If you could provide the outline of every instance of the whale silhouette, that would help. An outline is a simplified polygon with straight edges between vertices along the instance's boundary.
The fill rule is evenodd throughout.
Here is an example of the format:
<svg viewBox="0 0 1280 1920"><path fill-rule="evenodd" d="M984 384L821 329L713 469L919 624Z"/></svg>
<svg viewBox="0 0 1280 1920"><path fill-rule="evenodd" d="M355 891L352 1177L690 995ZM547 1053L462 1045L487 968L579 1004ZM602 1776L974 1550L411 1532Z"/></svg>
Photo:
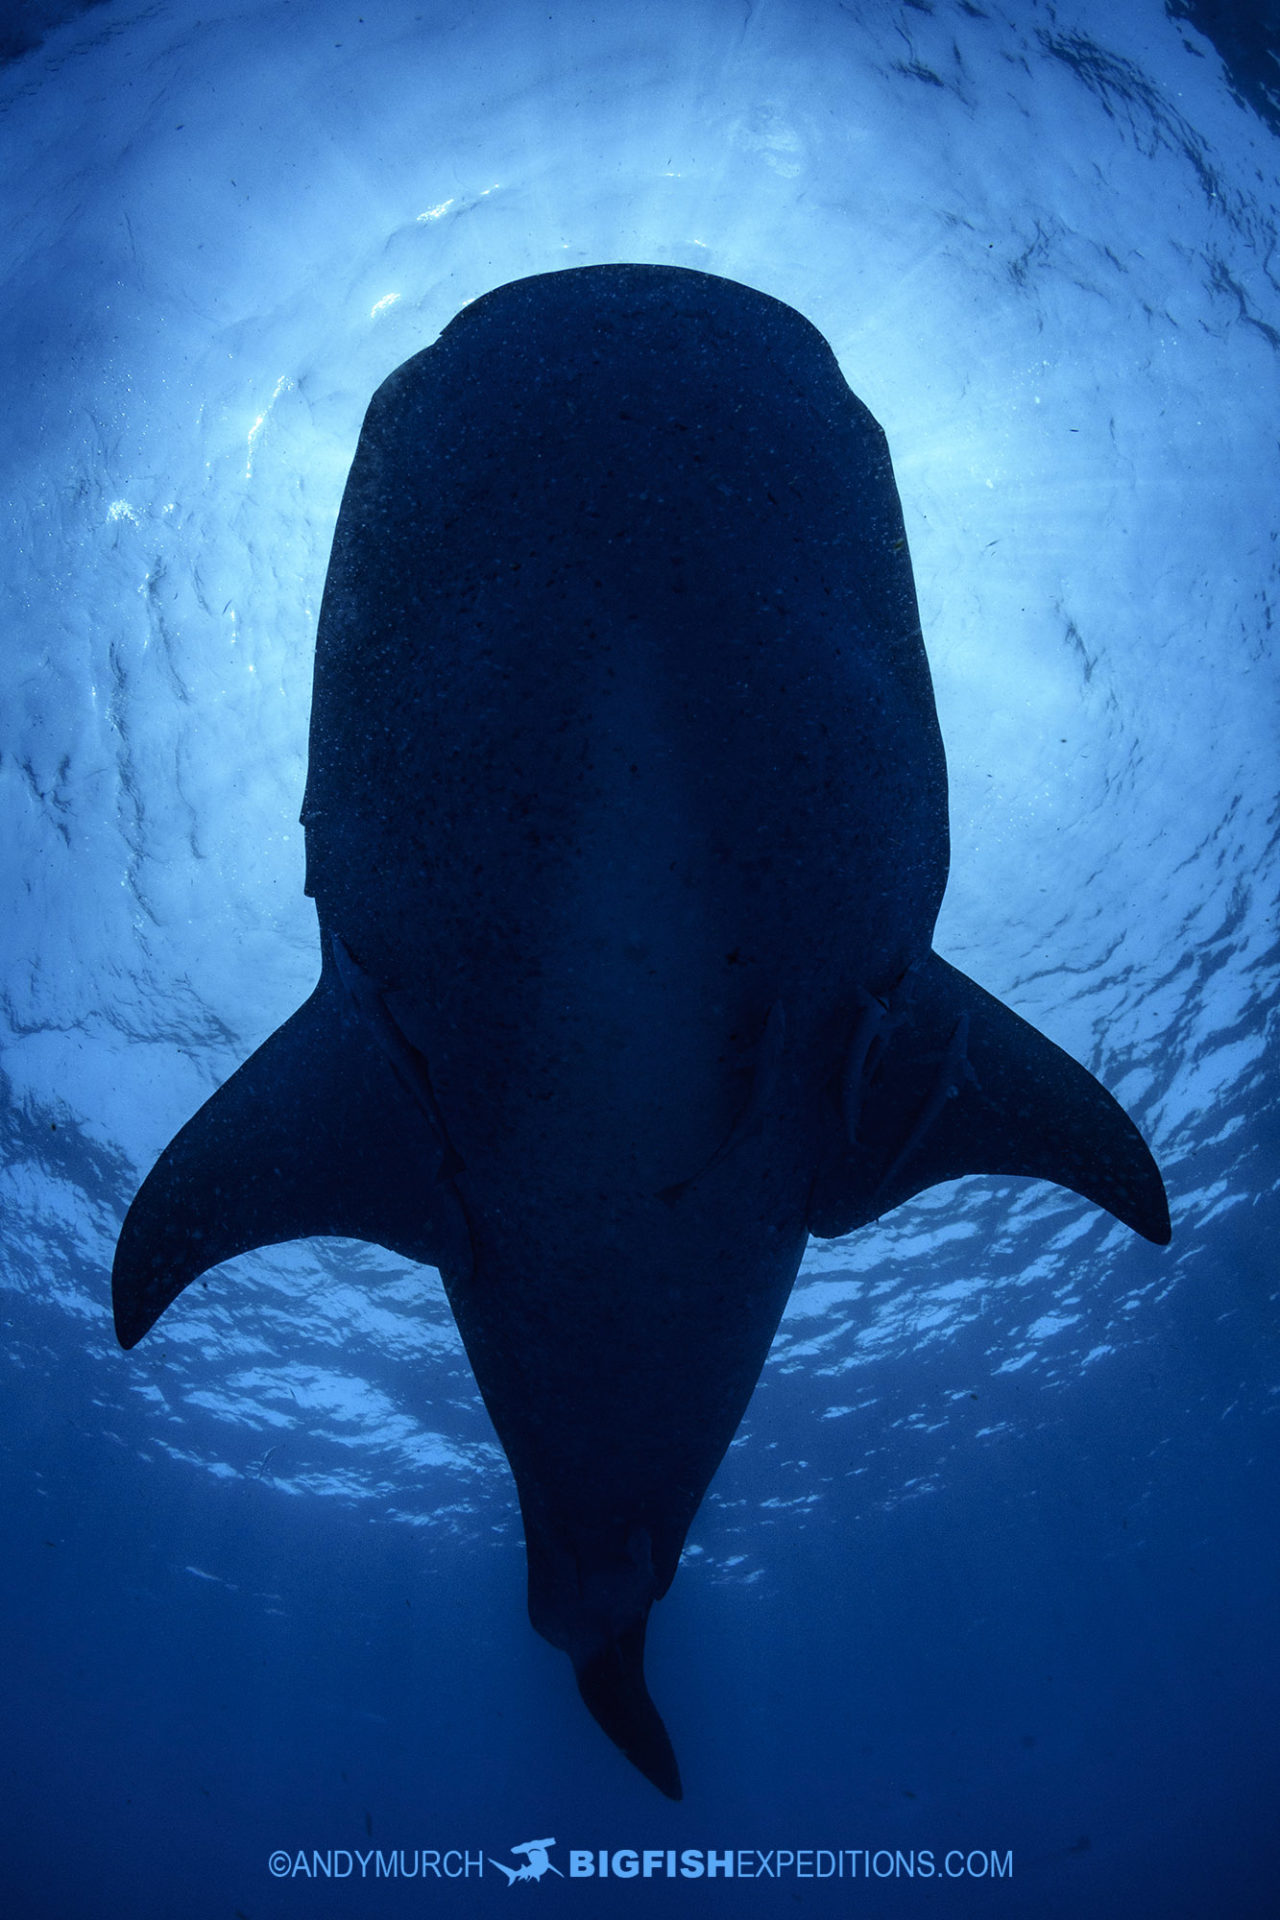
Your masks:
<svg viewBox="0 0 1280 1920"><path fill-rule="evenodd" d="M930 1186L972 1172L1040 1177L1077 1191L1156 1243L1170 1238L1162 1179L1135 1126L1088 1072L930 948L948 869L946 773L899 503L884 437L815 328L785 304L733 282L680 268L620 264L537 275L484 295L382 384L369 407L339 515L319 625L304 824L322 967L313 995L184 1126L141 1187L122 1229L113 1273L117 1336L131 1347L191 1280L236 1253L305 1235L352 1235L437 1267L520 1496L533 1626L571 1658L583 1699L606 1733L664 1794L680 1797L678 1764L642 1673L646 1619L673 1579L689 1525L750 1399L810 1234L844 1235Z"/></svg>

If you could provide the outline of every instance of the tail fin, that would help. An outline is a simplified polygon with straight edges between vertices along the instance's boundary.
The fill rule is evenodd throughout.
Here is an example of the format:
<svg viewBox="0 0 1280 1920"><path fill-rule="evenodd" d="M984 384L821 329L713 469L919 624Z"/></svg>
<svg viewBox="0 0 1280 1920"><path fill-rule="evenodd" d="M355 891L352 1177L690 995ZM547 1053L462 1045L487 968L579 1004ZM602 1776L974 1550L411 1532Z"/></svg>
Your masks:
<svg viewBox="0 0 1280 1920"><path fill-rule="evenodd" d="M465 1273L470 1261L469 1235L460 1202L448 1176L447 1144L424 1099L352 995L327 945L323 972L313 995L205 1104L165 1150L127 1212L112 1271L116 1334L125 1349L134 1346L183 1288L212 1266L257 1247L309 1236L346 1236L373 1241L410 1258Z"/></svg>
<svg viewBox="0 0 1280 1920"><path fill-rule="evenodd" d="M663 1580L655 1570L651 1533L642 1525L631 1526L622 1539L610 1529L583 1532L571 1544L532 1511L521 1488L529 1575L529 1615L536 1632L570 1656L582 1699L601 1728L633 1765L671 1800L683 1798L679 1770L669 1736L647 1690L644 1673L646 1624L655 1598L669 1585L674 1560Z"/></svg>
<svg viewBox="0 0 1280 1920"><path fill-rule="evenodd" d="M1171 1234L1167 1202L1159 1170L1136 1127L1115 1100L1085 1068L959 971L932 954L910 975L874 1023L864 1014L850 1048L842 1102L846 1124L815 1180L809 1208L810 1230L826 1238L846 1233L932 1185L970 1173L1025 1175L1050 1180L1086 1196L1155 1244L1168 1244Z"/></svg>
<svg viewBox="0 0 1280 1920"><path fill-rule="evenodd" d="M684 1796L678 1766L669 1736L646 1687L643 1666L646 1621L639 1622L575 1666L580 1696L601 1728L626 1757L658 1790L674 1801Z"/></svg>

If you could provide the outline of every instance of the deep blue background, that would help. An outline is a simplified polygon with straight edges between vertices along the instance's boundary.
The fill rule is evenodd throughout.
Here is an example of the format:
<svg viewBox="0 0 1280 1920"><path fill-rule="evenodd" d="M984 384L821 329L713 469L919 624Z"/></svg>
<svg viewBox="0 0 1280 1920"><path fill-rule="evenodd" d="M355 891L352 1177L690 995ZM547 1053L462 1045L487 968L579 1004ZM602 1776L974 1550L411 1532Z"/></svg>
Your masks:
<svg viewBox="0 0 1280 1920"><path fill-rule="evenodd" d="M0 1893L23 1920L257 1920L545 1907L595 1920L621 1913L1265 1916L1277 1910L1277 1698L1275 1009L1277 141L1268 11L1186 4L945 0L669 0L634 6L108 0L20 10L0 50L4 278L0 1009L6 1474ZM761 1386L651 1630L651 1679L681 1756L687 1799L665 1804L591 1726L562 1659L528 1630L515 1498L434 1277L367 1248L317 1243L246 1259L192 1290L133 1355L116 1351L106 1304L113 1237L138 1178L187 1113L304 997L318 969L298 831L314 622L341 484L372 388L479 292L528 272L618 258L690 264L762 287L813 318L891 439L951 767L954 860L938 948L1086 1061L1136 1114L1167 1171L1176 1240L1160 1253L1065 1194L976 1179L934 1192L852 1242L812 1246ZM269 1875L272 1849L461 1847L509 1862L513 1842L554 1833L561 1867L571 1846L1013 1849L1012 1881L585 1883L324 1886Z"/></svg>

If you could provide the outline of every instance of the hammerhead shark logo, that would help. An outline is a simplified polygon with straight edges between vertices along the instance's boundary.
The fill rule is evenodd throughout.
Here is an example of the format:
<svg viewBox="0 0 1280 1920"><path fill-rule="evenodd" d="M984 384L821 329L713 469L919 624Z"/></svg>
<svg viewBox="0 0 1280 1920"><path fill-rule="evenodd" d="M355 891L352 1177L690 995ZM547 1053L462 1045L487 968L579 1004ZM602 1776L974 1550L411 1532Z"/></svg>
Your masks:
<svg viewBox="0 0 1280 1920"><path fill-rule="evenodd" d="M549 1838L514 1845L509 1850L515 1855L527 1855L526 1863L514 1869L491 1859L488 1863L506 1875L509 1887L517 1881L538 1881L549 1871L563 1877L560 1871L549 1861L548 1850L556 1844L554 1839Z"/></svg>

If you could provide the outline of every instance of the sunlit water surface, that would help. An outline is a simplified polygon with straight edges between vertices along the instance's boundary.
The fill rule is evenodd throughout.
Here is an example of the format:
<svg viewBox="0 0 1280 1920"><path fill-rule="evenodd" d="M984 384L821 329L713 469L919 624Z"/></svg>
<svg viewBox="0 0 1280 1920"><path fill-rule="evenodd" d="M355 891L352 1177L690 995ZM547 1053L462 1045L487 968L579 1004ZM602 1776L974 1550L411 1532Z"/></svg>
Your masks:
<svg viewBox="0 0 1280 1920"><path fill-rule="evenodd" d="M1274 1911L1276 1091L1267 1045L1275 1020L1277 133L1206 37L1153 2L689 0L613 10L586 5L108 3L45 9L0 75L5 489L0 1011L9 1500L8 1885L23 1916L381 1915L431 1903L432 1889L272 1880L271 1848L470 1846L503 1859L527 1828L569 1845L1013 1849L1011 1883L542 1884L519 1895L584 1915L693 1909L1001 1915L1262 1915ZM686 264L759 286L812 318L890 437L950 765L954 862L937 948L1087 1063L1139 1119L1168 1177L1176 1239L1163 1253L1056 1189L975 1179L934 1191L851 1240L812 1244L762 1382L651 1632L651 1680L681 1753L688 1797L671 1809L603 1742L525 1617L515 1495L434 1275L364 1245L311 1242L242 1259L195 1287L130 1357L114 1347L106 1281L122 1211L153 1156L200 1101L307 995L319 966L299 825L315 617L344 473L373 387L481 292L527 273L614 259ZM494 1871L437 1899L484 1912L509 1890Z"/></svg>

